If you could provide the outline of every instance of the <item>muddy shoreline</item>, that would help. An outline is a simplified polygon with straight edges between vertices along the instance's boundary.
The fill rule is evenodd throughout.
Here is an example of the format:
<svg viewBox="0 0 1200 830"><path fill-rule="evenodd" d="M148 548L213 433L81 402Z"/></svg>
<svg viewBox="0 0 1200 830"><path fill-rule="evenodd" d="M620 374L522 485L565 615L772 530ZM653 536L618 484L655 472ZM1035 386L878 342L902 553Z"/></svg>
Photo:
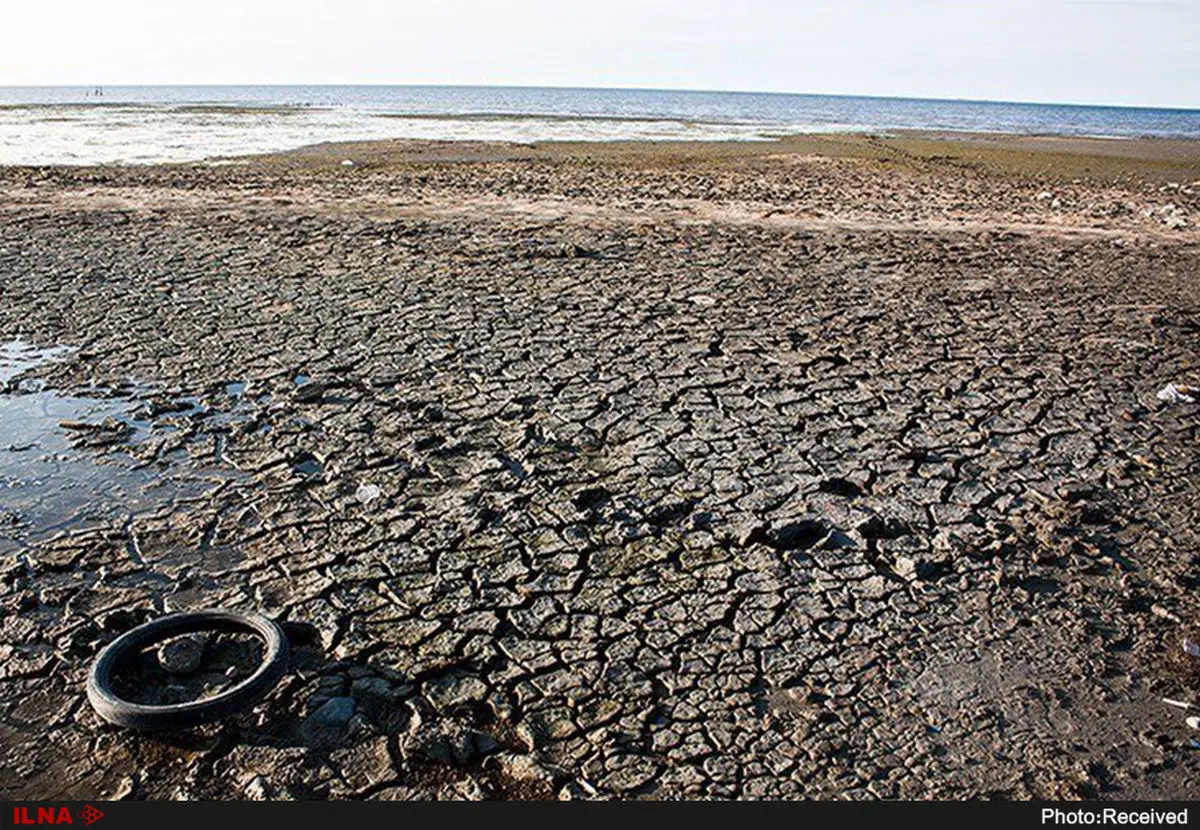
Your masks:
<svg viewBox="0 0 1200 830"><path fill-rule="evenodd" d="M0 168L0 339L73 351L22 376L60 395L131 390L153 413L136 445L96 448L113 463L205 471L213 486L29 545L0 562L0 794L8 798L1190 798L1200 784L1200 753L1168 697L1195 700L1200 688L1172 667L1197 611L1196 404L1159 401L1163 385L1200 382L1200 147L1197 143L913 136L818 136L761 144L500 145L403 142L331 145L215 166ZM255 711L187 735L144 737L102 725L82 698L87 662L118 633L164 611L215 606L262 612L308 630L287 680Z"/></svg>

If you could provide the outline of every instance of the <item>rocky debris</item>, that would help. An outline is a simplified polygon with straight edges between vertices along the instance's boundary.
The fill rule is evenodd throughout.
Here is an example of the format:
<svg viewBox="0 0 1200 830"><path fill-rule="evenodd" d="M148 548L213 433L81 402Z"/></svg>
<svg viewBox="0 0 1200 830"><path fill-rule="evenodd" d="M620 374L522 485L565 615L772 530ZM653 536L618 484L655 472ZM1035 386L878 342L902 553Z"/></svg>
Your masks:
<svg viewBox="0 0 1200 830"><path fill-rule="evenodd" d="M1177 230L1187 228L1192 224L1186 210L1173 203L1168 203L1161 205L1154 205L1147 207L1144 211L1144 216L1161 221L1166 227Z"/></svg>

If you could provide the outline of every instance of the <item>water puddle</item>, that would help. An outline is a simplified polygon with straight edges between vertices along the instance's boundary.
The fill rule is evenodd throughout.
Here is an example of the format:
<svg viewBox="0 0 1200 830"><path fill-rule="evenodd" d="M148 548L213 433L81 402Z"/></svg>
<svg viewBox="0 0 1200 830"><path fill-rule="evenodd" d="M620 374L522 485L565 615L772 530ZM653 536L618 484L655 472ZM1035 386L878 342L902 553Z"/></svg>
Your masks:
<svg viewBox="0 0 1200 830"><path fill-rule="evenodd" d="M201 495L215 484L218 476L176 461L144 465L124 451L170 428L147 417L147 402L123 393L115 397L74 396L47 389L38 379L22 377L31 370L68 357L72 350L60 347L40 349L19 341L0 343L0 556L58 534L116 522L133 515L154 510L179 499Z"/></svg>

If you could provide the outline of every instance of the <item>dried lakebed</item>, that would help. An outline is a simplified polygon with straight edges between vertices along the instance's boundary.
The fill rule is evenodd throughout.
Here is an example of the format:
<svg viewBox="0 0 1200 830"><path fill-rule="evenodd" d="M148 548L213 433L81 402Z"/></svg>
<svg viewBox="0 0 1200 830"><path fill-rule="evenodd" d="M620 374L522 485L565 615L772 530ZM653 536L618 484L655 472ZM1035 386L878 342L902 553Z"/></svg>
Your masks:
<svg viewBox="0 0 1200 830"><path fill-rule="evenodd" d="M1158 701L1197 694L1167 668L1197 610L1196 405L1155 399L1166 383L1197 383L1197 201L1187 187L1170 191L1177 228L1139 207L1160 200L1158 183L1072 183L907 160L799 157L669 160L634 157L341 164L6 172L0 175L0 338L73 347L20 377L63 400L119 389L112 416L147 423L115 452L143 471L173 470L209 481L203 490L124 510L69 533L25 539L0 569L0 792L9 797L295 798L530 797L1190 797L1200 784L1200 758L1179 715ZM102 725L82 699L86 667L101 645L141 620L166 611L215 606L254 610L297 624L293 672L261 705L229 722L184 735L146 737ZM465 195L487 193L508 210L473 209ZM1136 207L1098 219L1091 207L1112 201ZM813 212L845 207L850 228Z"/></svg>

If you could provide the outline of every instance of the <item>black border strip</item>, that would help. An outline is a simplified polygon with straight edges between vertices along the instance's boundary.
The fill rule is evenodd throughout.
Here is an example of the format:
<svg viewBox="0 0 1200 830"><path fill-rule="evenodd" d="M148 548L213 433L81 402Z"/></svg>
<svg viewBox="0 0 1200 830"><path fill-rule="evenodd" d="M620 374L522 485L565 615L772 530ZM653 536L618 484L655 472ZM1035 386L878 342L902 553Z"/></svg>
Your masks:
<svg viewBox="0 0 1200 830"><path fill-rule="evenodd" d="M88 826L83 818L87 802L9 802L3 802L1 826L28 830L35 827L62 826L111 830L212 828L219 823L247 826L254 822L286 822L351 830L352 826L388 822L455 818L527 822L520 830L542 823L561 830L564 818L592 818L651 822L682 821L709 822L725 820L776 822L762 830L798 830L802 823L840 821L877 822L883 830L891 823L915 824L920 830L1057 827L1061 828L1190 826L1191 820L1200 823L1200 811L1193 802L1083 802L1055 803L1021 802L607 802L269 802L89 802L104 815Z"/></svg>

